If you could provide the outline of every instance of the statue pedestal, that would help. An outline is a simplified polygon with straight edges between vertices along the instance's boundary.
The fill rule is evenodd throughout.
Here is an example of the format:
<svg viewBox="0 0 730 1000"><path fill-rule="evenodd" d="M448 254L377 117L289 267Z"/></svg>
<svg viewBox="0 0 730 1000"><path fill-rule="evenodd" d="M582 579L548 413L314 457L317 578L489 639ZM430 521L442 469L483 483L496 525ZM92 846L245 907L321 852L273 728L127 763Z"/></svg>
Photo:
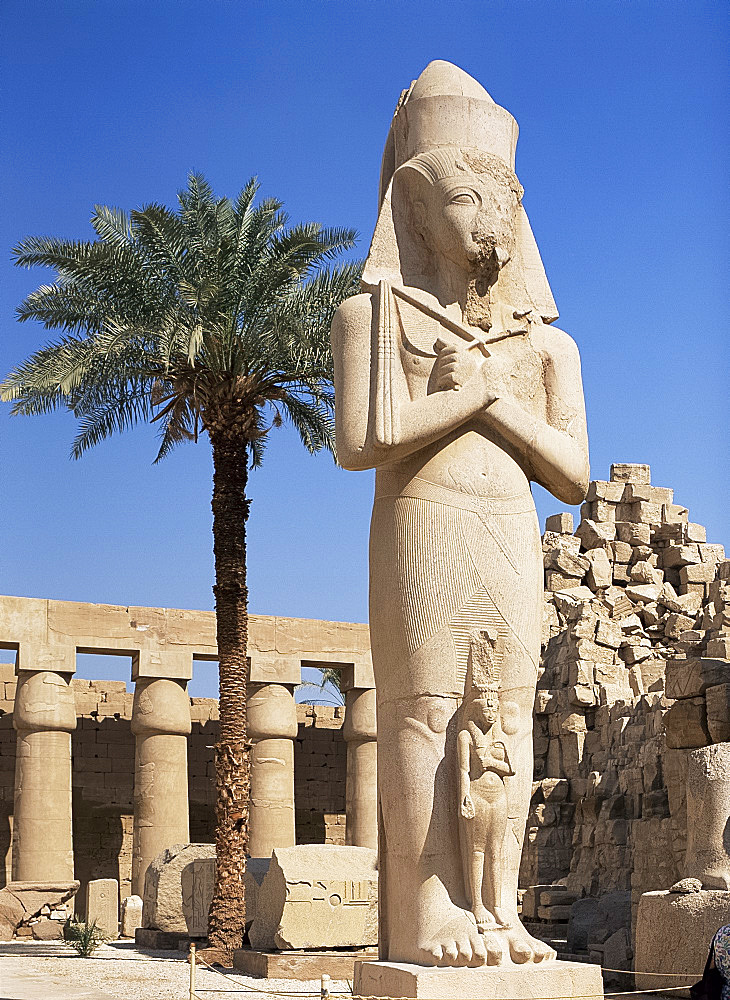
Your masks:
<svg viewBox="0 0 730 1000"><path fill-rule="evenodd" d="M635 954L636 989L656 989L691 985L701 978L710 943L718 928L730 922L730 891L716 890L703 890L686 894L658 891L646 893L641 896L637 915ZM657 974L666 973L666 977Z"/></svg>
<svg viewBox="0 0 730 1000"><path fill-rule="evenodd" d="M499 966L486 966L479 968L433 968L411 964L378 962L356 962L353 993L355 997L432 998L440 1000L458 1000L465 997L478 997L482 1000L499 1000L504 997L513 1000L568 1000L572 997L603 997L603 984L600 966L562 961L555 961L517 965L511 963Z"/></svg>

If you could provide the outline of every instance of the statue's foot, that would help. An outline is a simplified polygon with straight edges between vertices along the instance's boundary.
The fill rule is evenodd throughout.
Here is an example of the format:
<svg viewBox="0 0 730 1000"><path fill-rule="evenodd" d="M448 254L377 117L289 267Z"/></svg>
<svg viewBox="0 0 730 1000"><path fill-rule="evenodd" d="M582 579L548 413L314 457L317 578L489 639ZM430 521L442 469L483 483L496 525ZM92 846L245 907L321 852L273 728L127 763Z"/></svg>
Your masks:
<svg viewBox="0 0 730 1000"><path fill-rule="evenodd" d="M497 929L499 926L494 916L482 905L473 908L472 912L479 932L483 934L489 931Z"/></svg>
<svg viewBox="0 0 730 1000"><path fill-rule="evenodd" d="M506 937L512 962L519 964L530 962L540 962L554 960L557 956L556 951L544 942L532 936L525 928L516 915L508 915L502 909L496 913L498 920L509 919L509 927L503 932Z"/></svg>
<svg viewBox="0 0 730 1000"><path fill-rule="evenodd" d="M495 933L493 921L489 928L481 931L468 912L455 907L456 913L420 946L420 964L442 967L474 967L499 964L504 960L504 950L498 934Z"/></svg>

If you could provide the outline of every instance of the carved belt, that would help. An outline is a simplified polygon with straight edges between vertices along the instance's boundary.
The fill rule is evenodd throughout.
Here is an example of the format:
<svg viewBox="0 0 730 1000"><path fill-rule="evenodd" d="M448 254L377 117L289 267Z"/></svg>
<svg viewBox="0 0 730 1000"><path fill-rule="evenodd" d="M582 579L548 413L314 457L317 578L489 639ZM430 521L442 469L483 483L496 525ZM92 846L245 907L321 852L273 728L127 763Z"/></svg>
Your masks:
<svg viewBox="0 0 730 1000"><path fill-rule="evenodd" d="M398 494L384 494L376 493L375 500L410 498L427 500L455 508L471 511L481 516L490 515L513 515L534 512L534 502L531 492L528 490L516 495L499 498L488 498L466 493L433 483L419 477L414 477Z"/></svg>

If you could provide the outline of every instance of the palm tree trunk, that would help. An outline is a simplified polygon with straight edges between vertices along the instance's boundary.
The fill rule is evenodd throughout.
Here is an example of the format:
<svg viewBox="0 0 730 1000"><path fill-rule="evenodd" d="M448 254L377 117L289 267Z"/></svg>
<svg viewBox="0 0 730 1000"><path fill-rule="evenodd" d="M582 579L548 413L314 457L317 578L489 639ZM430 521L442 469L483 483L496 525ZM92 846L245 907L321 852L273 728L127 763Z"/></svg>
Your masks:
<svg viewBox="0 0 730 1000"><path fill-rule="evenodd" d="M250 501L246 498L247 475L247 450L226 433L211 433L214 471L212 505L215 566L215 600L219 671L220 730L215 750L216 793L216 881L209 917L209 945L217 960L229 967L232 963L232 951L241 946L244 931L245 905L243 879L248 841L248 813L250 778L249 750L246 734L247 642L248 638L248 594L246 582L246 525Z"/></svg>

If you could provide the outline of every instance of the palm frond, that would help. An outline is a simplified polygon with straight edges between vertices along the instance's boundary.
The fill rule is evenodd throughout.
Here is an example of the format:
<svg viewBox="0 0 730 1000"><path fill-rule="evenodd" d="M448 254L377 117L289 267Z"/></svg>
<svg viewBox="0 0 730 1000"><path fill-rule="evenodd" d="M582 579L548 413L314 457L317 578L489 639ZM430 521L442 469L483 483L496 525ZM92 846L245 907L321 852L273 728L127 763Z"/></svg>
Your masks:
<svg viewBox="0 0 730 1000"><path fill-rule="evenodd" d="M282 415L296 428L307 450L334 449L329 328L335 310L344 297L357 291L360 263L331 266L332 259L353 245L355 232L345 228L327 228L312 222L291 225L278 199L258 199L259 183L253 176L234 199L218 198L202 174L190 174L175 211L155 202L127 214L119 208L96 206L91 219L97 238L93 243L34 236L18 243L13 253L19 267L46 266L55 270L55 280L33 291L18 308L19 320L35 319L64 333L18 366L0 385L1 396L13 403L13 413L39 413L65 406L77 417L79 432L72 450L75 457L103 439L144 419L160 423L158 461L184 440L195 440L208 419L232 421L254 467L261 463L271 425L264 418L271 403L276 426Z"/></svg>

